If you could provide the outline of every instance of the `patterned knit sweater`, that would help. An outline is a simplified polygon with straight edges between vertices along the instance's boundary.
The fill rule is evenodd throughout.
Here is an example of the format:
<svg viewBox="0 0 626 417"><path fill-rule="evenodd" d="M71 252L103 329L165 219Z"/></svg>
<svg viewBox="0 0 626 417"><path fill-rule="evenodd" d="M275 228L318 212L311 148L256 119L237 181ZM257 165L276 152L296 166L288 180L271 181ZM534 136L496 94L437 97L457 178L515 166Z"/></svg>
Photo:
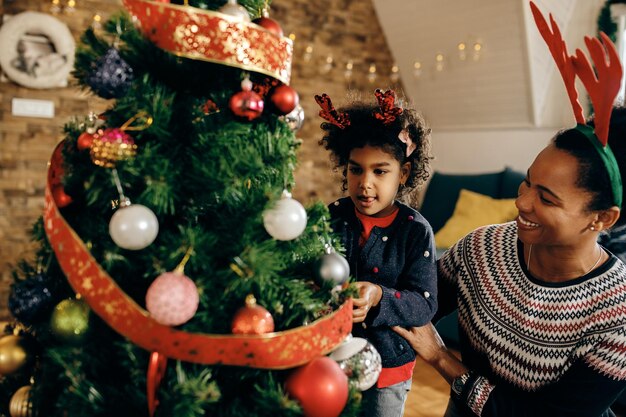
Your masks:
<svg viewBox="0 0 626 417"><path fill-rule="evenodd" d="M626 266L614 256L587 275L564 283L549 283L535 279L527 271L515 222L481 228L471 233L446 252L438 263L440 278L439 317L458 306L462 361L476 374L465 387L463 408L467 415L492 416L577 416L592 417L613 415L609 407L626 385Z"/></svg>

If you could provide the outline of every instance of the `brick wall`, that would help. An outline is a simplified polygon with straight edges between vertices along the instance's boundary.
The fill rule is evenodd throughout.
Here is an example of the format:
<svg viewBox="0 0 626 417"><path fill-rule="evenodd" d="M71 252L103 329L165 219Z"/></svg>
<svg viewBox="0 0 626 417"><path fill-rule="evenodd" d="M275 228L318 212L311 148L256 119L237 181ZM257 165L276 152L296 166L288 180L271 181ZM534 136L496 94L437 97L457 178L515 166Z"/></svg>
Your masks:
<svg viewBox="0 0 626 417"><path fill-rule="evenodd" d="M370 1L348 0L274 0L271 16L281 24L286 34L294 33L296 37L291 86L299 92L306 117L304 127L297 133L303 142L299 156L294 196L305 203L316 198L328 203L340 194L340 186L337 178L332 175L327 153L318 145L320 121L313 94L327 92L338 106L346 102L348 95L362 93L369 98L374 88L390 86L389 73L393 62ZM9 317L6 305L12 266L20 259L32 253L34 245L30 240L30 227L42 211L46 164L52 150L61 137L61 127L74 115L84 115L91 111L102 111L107 103L74 87L38 90L21 87L9 81L0 82L0 320ZM76 39L92 21L96 11L105 18L120 7L120 0L76 0L76 8L72 13L55 15L67 24ZM51 100L55 106L55 117L51 119L15 117L11 113L11 101L14 97L32 99ZM5 0L0 13L10 15L26 11L50 12L50 2L39 0ZM376 63L378 78L374 84L366 79L370 63ZM353 77L349 83L345 81L344 73L348 59L353 61ZM333 66L327 73L322 68L330 54L333 58ZM314 48L309 60L305 60L306 49L310 45ZM61 5L67 5L67 0L60 0Z"/></svg>

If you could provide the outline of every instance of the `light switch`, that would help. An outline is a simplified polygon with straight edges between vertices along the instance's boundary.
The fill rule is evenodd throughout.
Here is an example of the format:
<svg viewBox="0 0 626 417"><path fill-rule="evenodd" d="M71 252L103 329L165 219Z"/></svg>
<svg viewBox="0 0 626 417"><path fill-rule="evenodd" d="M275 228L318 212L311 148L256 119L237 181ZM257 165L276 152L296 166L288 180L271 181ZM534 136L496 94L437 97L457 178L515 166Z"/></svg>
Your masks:
<svg viewBox="0 0 626 417"><path fill-rule="evenodd" d="M54 104L52 101L46 100L26 99L18 98L12 98L12 115L17 116L31 117L48 118L53 118L55 113Z"/></svg>

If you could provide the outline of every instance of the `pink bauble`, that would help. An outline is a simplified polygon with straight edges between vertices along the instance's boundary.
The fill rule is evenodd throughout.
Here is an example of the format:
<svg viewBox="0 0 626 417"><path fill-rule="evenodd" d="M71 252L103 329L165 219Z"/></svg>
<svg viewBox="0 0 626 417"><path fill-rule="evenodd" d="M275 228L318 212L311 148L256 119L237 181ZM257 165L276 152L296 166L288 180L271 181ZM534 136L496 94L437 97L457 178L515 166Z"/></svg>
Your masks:
<svg viewBox="0 0 626 417"><path fill-rule="evenodd" d="M164 325L173 326L181 325L191 319L197 310L199 302L199 297L197 288L194 282L186 276L175 272L166 272L157 277L150 286L146 294L146 308L154 319L158 322Z"/></svg>

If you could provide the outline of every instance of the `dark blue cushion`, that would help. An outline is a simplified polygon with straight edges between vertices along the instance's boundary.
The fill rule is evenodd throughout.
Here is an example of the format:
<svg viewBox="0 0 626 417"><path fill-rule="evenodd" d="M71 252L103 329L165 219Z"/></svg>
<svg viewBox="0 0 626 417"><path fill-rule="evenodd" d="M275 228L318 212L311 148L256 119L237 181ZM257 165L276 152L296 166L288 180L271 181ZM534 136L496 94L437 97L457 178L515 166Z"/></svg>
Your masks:
<svg viewBox="0 0 626 417"><path fill-rule="evenodd" d="M422 205L419 212L429 221L435 233L439 230L452 215L461 189L465 189L496 198L497 198L501 187L501 172L480 174L465 175L453 174L444 174L435 172L427 188Z"/></svg>
<svg viewBox="0 0 626 417"><path fill-rule="evenodd" d="M518 190L519 186L525 178L526 174L521 172L515 171L507 166L501 176L501 180L500 189L497 198L503 199L506 198L516 198L518 194Z"/></svg>

